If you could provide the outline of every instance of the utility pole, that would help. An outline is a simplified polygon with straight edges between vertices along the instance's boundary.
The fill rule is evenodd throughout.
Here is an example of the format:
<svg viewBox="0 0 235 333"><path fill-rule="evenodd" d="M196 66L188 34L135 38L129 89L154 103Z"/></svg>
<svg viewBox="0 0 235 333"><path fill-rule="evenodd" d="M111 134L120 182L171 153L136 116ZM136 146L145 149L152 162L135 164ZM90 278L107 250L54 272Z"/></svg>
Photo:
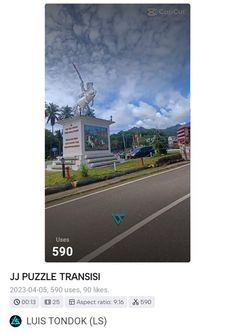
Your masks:
<svg viewBox="0 0 235 333"><path fill-rule="evenodd" d="M122 135L123 139L124 151L126 151L126 146L124 134L123 132Z"/></svg>
<svg viewBox="0 0 235 333"><path fill-rule="evenodd" d="M159 154L160 156L160 141L159 138L160 140L159 133L158 129L157 128L156 131L156 145L157 151Z"/></svg>
<svg viewBox="0 0 235 333"><path fill-rule="evenodd" d="M126 158L126 144L125 140L124 133L122 133L123 142L124 148L125 160Z"/></svg>

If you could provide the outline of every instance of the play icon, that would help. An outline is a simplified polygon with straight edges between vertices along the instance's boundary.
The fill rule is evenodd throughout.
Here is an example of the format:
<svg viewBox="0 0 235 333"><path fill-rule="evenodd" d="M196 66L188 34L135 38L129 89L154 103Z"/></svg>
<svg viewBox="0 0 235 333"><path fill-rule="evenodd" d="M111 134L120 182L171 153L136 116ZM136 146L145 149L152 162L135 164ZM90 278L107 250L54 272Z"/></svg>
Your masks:
<svg viewBox="0 0 235 333"><path fill-rule="evenodd" d="M119 225L123 222L125 215L125 213L112 213L112 216L116 224Z"/></svg>

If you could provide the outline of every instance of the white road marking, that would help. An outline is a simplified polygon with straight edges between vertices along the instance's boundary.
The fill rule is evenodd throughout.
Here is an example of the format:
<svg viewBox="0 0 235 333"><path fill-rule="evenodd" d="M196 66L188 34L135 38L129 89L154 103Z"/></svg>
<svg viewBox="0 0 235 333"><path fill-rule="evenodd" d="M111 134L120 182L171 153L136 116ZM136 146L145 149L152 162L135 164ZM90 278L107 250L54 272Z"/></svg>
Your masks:
<svg viewBox="0 0 235 333"><path fill-rule="evenodd" d="M180 203L184 201L190 197L190 193L178 199L151 215L146 218L119 235L115 237L111 240L106 243L92 252L80 259L79 262L88 262L95 258L110 248L130 235L147 224L153 220L166 212Z"/></svg>
<svg viewBox="0 0 235 333"><path fill-rule="evenodd" d="M180 169L184 167L189 166L189 164L185 164L187 165L180 166L166 171L161 172L151 175L147 176L121 184L108 188L98 191L76 198L69 200L53 205L46 207L45 206L45 210L49 209L69 203L86 198L97 194L101 193L118 188L130 184L147 179L153 177L157 176L170 172Z"/></svg>

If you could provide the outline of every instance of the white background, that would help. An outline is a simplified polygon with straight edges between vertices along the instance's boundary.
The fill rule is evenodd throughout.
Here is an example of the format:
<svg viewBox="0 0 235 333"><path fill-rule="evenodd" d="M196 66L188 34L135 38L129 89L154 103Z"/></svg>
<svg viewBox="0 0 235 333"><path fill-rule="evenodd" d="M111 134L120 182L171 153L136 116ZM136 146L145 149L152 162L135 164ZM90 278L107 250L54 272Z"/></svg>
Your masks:
<svg viewBox="0 0 235 333"><path fill-rule="evenodd" d="M231 333L235 331L234 316L235 291L234 260L235 249L234 188L234 98L235 94L234 69L235 56L234 51L234 1L191 1L192 50L191 65L192 149L192 235L191 239L192 251L191 264L168 264L164 263L148 264L49 264L44 262L44 1L12 1L1 3L0 19L1 31L0 73L1 81L1 193L1 275L0 322L1 332L10 332L15 329L9 326L8 320L15 310L9 309L9 277L11 272L34 271L101 271L102 279L99 285L109 287L112 294L155 295L156 307L152 310L95 310L100 315L107 315L109 322L106 332L140 332L183 333L222 332ZM48 310L26 310L19 313L23 316L36 316L48 314ZM49 327L26 327L22 325L18 332L34 331L56 331ZM75 314L76 311L53 310L49 315ZM79 331L79 328L57 328L56 332ZM87 310L78 313L90 315L96 312ZM86 333L97 329L85 328Z"/></svg>

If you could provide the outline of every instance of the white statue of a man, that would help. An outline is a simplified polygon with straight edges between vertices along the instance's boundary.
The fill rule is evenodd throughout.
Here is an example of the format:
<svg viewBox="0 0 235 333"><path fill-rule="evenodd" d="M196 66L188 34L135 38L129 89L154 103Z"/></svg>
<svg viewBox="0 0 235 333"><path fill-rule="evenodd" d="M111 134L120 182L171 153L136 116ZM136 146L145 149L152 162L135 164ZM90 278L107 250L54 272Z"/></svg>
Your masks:
<svg viewBox="0 0 235 333"><path fill-rule="evenodd" d="M92 107L94 102L94 98L96 95L96 91L93 86L93 82L87 82L85 88L84 82L78 70L74 64L73 65L80 79L81 83L81 89L82 93L80 94L79 99L76 105L75 106L75 113L77 114L89 116L94 116L94 109L90 108Z"/></svg>
<svg viewBox="0 0 235 333"><path fill-rule="evenodd" d="M89 105L91 102L91 106L93 106L94 98L96 94L96 91L93 86L93 82L87 82L86 87L85 89L83 82L81 85L82 92L79 99L77 104L80 108L82 110L86 109Z"/></svg>

